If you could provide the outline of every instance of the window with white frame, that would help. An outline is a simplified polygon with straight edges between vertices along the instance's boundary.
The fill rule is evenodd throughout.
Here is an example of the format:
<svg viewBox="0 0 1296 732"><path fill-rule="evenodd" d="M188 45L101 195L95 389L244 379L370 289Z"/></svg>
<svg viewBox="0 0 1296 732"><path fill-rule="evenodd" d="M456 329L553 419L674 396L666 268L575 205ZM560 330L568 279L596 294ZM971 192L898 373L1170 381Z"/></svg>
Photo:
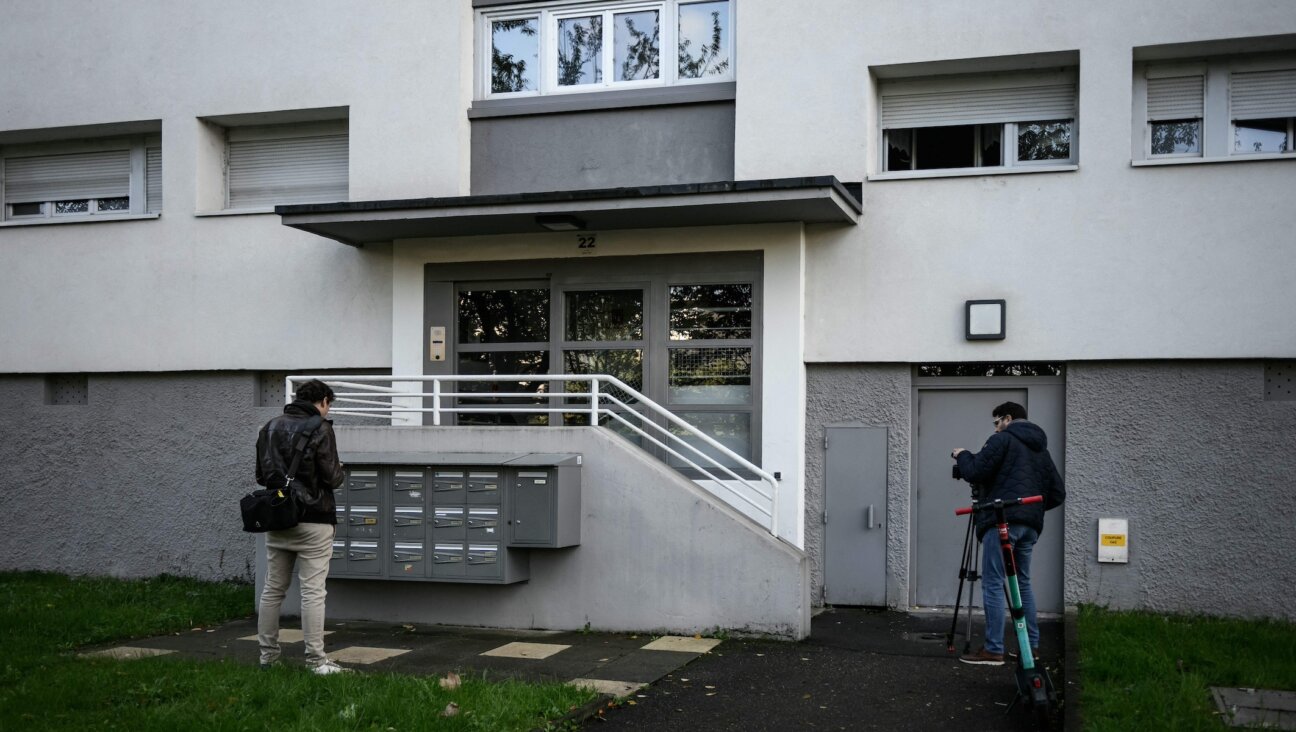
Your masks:
<svg viewBox="0 0 1296 732"><path fill-rule="evenodd" d="M1074 70L1054 73L974 74L922 79L886 80L880 84L880 116L883 139L881 167L884 172L896 172L986 168L993 169L1069 165L1076 161L1077 76Z"/></svg>
<svg viewBox="0 0 1296 732"><path fill-rule="evenodd" d="M226 197L225 208L233 210L265 208L280 204L346 201L349 195L349 142L347 120L235 127L228 128L225 162Z"/></svg>
<svg viewBox="0 0 1296 732"><path fill-rule="evenodd" d="M487 10L478 14L480 45L479 62L479 98L490 99L726 81L734 79L733 0L658 0L647 2L620 2L593 4L556 3L539 7L531 6Z"/></svg>
<svg viewBox="0 0 1296 732"><path fill-rule="evenodd" d="M0 187L3 191L3 217L5 221L96 220L161 212L162 201L160 136L136 136L73 140L10 146L0 149Z"/></svg>
<svg viewBox="0 0 1296 732"><path fill-rule="evenodd" d="M1136 114L1140 114L1145 126L1140 148L1136 143L1135 159L1155 160L1171 158L1241 159L1292 154L1296 137L1296 58L1279 56L1255 57L1243 56L1200 60L1148 63L1135 70L1135 92Z"/></svg>

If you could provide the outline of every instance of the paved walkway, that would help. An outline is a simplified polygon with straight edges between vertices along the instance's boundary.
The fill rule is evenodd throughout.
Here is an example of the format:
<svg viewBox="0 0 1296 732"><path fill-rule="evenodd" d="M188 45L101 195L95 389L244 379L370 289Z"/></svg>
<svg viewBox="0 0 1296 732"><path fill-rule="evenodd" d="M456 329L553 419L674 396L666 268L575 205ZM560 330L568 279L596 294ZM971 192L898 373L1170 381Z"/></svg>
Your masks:
<svg viewBox="0 0 1296 732"><path fill-rule="evenodd" d="M615 696L623 696L672 672L721 644L717 639L626 634L482 629L369 622L328 623L324 645L331 659L356 670L442 676L449 671L486 673L493 677L578 683ZM84 653L127 658L175 653L196 659L232 659L250 664L259 662L255 617L212 628L201 628L178 634L149 638ZM302 631L286 627L280 632L285 662L302 662Z"/></svg>
<svg viewBox="0 0 1296 732"><path fill-rule="evenodd" d="M524 631L364 622L329 623L325 646L332 659L359 670L441 676L450 671L523 679L580 683L624 700L584 724L588 730L1011 730L1032 728L1022 714L1004 714L1015 690L1011 665L995 668L964 665L946 651L945 634L951 624L948 616L830 608L813 618L811 638L799 643L767 640L697 638L604 633ZM203 628L88 652L125 657L174 653L198 659L232 659L254 665L258 659L254 619L245 619L214 628ZM1061 619L1043 620L1041 657L1064 696L1068 687L1063 672L1063 631ZM284 660L301 663L301 631L284 629Z"/></svg>

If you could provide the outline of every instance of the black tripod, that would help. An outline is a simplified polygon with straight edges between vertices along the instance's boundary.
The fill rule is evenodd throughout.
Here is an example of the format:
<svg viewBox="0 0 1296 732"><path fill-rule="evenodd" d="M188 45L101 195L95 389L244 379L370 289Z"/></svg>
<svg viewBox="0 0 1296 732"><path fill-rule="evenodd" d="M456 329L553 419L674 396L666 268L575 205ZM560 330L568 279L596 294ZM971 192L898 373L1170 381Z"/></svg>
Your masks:
<svg viewBox="0 0 1296 732"><path fill-rule="evenodd" d="M975 583L980 579L979 572L981 543L975 537L975 513L969 513L962 554L962 563L959 570L959 586L954 609L954 614L950 630L946 635L947 649L951 653L955 652L954 639L956 635L960 608L965 582L968 588L964 653L971 653L971 645L975 591ZM974 506L979 499L979 488L973 484L971 497Z"/></svg>

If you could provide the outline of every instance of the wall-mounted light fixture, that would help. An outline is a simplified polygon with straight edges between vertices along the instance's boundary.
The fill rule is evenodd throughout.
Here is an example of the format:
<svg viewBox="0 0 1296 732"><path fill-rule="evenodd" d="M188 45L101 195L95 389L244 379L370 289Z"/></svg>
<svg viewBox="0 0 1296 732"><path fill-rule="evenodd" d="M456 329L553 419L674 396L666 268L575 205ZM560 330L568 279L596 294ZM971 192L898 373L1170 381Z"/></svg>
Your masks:
<svg viewBox="0 0 1296 732"><path fill-rule="evenodd" d="M575 216L566 214L542 214L536 216L535 220L538 225L551 231L559 232L583 230L585 227L585 222L581 219Z"/></svg>
<svg viewBox="0 0 1296 732"><path fill-rule="evenodd" d="M1006 330L1006 300L969 300L965 302L966 340L1001 340L1005 338Z"/></svg>

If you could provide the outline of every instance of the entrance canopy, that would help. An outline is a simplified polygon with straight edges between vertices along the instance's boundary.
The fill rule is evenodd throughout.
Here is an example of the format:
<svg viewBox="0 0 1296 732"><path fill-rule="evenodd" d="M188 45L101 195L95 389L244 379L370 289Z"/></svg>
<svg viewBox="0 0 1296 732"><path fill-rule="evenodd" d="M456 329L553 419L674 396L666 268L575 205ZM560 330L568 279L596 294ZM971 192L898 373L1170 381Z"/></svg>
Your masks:
<svg viewBox="0 0 1296 732"><path fill-rule="evenodd" d="M855 224L863 212L858 185L851 187L832 176L620 188L337 203L282 205L275 208L283 224L351 245L404 239L590 230L597 231L790 222Z"/></svg>

